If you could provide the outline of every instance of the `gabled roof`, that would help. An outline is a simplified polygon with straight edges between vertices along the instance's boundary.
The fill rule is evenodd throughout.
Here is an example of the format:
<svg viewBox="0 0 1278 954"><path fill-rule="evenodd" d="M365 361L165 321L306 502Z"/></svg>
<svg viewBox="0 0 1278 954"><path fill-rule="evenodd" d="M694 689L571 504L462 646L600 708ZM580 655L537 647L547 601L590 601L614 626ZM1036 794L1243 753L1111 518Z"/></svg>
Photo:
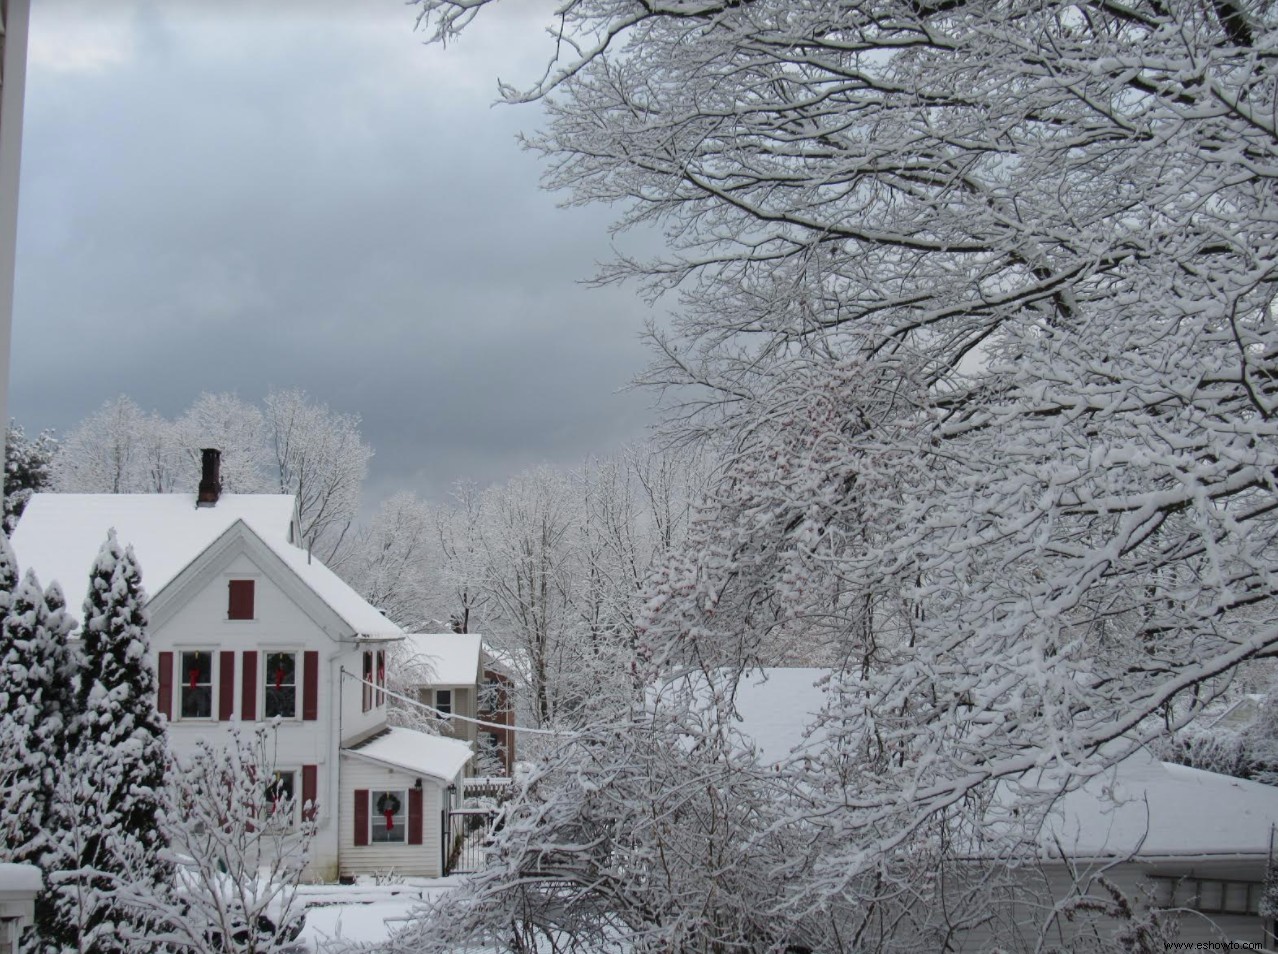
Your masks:
<svg viewBox="0 0 1278 954"><path fill-rule="evenodd" d="M413 774L424 775L446 782L451 782L471 758L472 752L469 743L446 737L430 735L405 728L390 727L361 743L341 750L343 755L353 756Z"/></svg>
<svg viewBox="0 0 1278 954"><path fill-rule="evenodd" d="M406 634L404 642L404 661L413 677L420 685L441 686L461 686L474 685L479 676L481 636L474 634L447 634Z"/></svg>
<svg viewBox="0 0 1278 954"><path fill-rule="evenodd" d="M11 541L21 570L34 569L43 585L55 580L61 585L70 611L77 615L87 594L90 568L110 529L115 528L121 545L132 546L142 572L142 584L149 597L155 597L203 552L241 523L358 634L397 634L401 631L328 568L288 541L295 506L291 495L224 494L213 507L196 507L194 494L36 494L30 500Z"/></svg>

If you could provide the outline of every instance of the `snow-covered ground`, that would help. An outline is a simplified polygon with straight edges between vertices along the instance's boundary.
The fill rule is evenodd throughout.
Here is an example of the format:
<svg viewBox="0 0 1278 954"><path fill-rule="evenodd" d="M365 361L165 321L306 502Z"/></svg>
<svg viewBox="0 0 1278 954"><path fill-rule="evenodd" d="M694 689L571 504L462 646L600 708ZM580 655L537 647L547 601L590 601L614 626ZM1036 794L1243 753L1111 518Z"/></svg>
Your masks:
<svg viewBox="0 0 1278 954"><path fill-rule="evenodd" d="M306 905L306 925L299 940L317 954L336 954L353 946L383 941L404 923L424 900L437 898L452 889L460 880L456 877L440 879L405 878L401 884L374 884L371 879L362 879L354 885L305 885L299 888L299 900Z"/></svg>

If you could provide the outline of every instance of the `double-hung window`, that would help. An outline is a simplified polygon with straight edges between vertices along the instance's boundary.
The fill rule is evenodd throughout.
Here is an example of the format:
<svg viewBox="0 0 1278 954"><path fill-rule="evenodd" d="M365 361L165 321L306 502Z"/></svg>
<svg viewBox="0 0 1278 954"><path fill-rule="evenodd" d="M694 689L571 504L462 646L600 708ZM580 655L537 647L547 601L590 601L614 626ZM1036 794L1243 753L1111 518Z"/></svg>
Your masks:
<svg viewBox="0 0 1278 954"><path fill-rule="evenodd" d="M407 813L408 796L406 790L373 790L369 792L372 811L370 813L370 843L406 843Z"/></svg>
<svg viewBox="0 0 1278 954"><path fill-rule="evenodd" d="M366 712L373 708L373 700L374 688L373 684L374 672L372 651L365 651L362 655L362 710Z"/></svg>
<svg viewBox="0 0 1278 954"><path fill-rule="evenodd" d="M265 814L272 824L285 828L292 826L295 803L295 772L291 770L273 772L267 783L265 797Z"/></svg>
<svg viewBox="0 0 1278 954"><path fill-rule="evenodd" d="M270 652L264 653L265 663L263 676L264 680L264 695L263 716L268 719L278 717L295 719L298 715L298 652Z"/></svg>
<svg viewBox="0 0 1278 954"><path fill-rule="evenodd" d="M183 651L179 654L180 701L179 711L181 719L207 719L213 717L213 652L203 650Z"/></svg>
<svg viewBox="0 0 1278 954"><path fill-rule="evenodd" d="M440 689L435 691L435 708L441 717L446 718L452 714L453 710L453 693L451 689Z"/></svg>

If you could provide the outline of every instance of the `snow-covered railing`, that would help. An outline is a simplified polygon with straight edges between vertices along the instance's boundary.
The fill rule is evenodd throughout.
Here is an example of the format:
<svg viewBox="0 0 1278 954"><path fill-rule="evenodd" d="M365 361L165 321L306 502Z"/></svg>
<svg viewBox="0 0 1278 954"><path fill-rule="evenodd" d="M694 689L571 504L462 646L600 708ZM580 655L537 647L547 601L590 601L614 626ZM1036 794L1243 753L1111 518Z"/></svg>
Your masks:
<svg viewBox="0 0 1278 954"><path fill-rule="evenodd" d="M504 799L509 796L512 780L508 777L475 777L462 779L462 791L463 799L486 797L498 799Z"/></svg>

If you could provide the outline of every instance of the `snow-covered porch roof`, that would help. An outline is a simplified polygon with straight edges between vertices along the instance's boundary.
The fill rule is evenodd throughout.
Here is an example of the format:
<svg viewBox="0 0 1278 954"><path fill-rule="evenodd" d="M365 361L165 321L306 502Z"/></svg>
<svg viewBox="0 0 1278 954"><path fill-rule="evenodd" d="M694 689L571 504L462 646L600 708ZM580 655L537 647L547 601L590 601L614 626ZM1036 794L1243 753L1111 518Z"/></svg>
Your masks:
<svg viewBox="0 0 1278 954"><path fill-rule="evenodd" d="M447 783L452 782L473 755L469 743L450 738L430 735L405 728L391 727L364 741L341 750L342 755L364 760L419 776L425 776Z"/></svg>

